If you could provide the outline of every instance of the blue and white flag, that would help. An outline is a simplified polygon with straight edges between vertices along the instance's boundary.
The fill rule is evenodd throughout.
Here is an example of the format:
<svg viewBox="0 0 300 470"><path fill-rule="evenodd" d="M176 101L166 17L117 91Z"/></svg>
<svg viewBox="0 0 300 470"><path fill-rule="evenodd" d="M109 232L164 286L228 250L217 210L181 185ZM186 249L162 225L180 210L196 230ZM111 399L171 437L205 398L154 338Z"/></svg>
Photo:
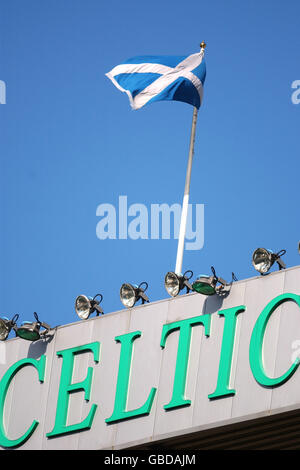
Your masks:
<svg viewBox="0 0 300 470"><path fill-rule="evenodd" d="M205 80L206 72L204 57L204 48L200 52L187 56L141 56L132 58L115 67L105 75L114 83L114 85L120 90L128 95L132 108L136 110L141 108L145 105L154 101L173 100L185 102L194 106L198 109L201 105L203 96L203 85Z"/></svg>

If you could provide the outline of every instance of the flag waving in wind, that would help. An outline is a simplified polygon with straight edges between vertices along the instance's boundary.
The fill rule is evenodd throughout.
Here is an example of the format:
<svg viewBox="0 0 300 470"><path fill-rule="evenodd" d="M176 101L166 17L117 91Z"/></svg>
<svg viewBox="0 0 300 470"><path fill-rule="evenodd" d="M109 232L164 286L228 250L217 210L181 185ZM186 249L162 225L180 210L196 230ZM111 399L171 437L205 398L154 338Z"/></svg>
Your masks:
<svg viewBox="0 0 300 470"><path fill-rule="evenodd" d="M128 95L132 108L136 110L141 108L147 104L155 101L170 100L182 101L192 105L198 109L201 105L203 96L203 85L205 80L206 70L204 59L204 49L202 48L200 52L187 56L141 56L132 58L115 67L105 75L114 83L114 85L120 90Z"/></svg>

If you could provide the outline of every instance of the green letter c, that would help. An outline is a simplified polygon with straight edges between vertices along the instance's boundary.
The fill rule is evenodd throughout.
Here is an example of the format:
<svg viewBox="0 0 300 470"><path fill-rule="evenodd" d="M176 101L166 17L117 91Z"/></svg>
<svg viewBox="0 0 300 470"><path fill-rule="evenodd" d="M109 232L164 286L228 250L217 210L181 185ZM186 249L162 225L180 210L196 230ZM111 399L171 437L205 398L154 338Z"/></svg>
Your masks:
<svg viewBox="0 0 300 470"><path fill-rule="evenodd" d="M40 359L38 360L30 358L26 358L18 361L9 368L3 376L0 383L0 445L7 448L12 447L17 447L25 443L30 437L32 435L38 424L38 421L34 420L31 425L25 433L20 438L12 440L7 437L6 434L3 421L4 406L7 393L11 382L13 378L20 369L27 365L32 365L37 369L40 382L44 381L45 366L46 360L46 356L42 355Z"/></svg>
<svg viewBox="0 0 300 470"><path fill-rule="evenodd" d="M299 364L298 360L295 361L287 371L281 376L277 378L271 378L266 375L264 370L262 354L263 340L266 327L271 314L283 303L289 301L294 301L300 308L300 296L292 293L286 293L278 296L268 303L258 318L254 327L251 338L249 355L250 365L253 375L257 382L264 386L271 387L279 386L286 382L295 372Z"/></svg>

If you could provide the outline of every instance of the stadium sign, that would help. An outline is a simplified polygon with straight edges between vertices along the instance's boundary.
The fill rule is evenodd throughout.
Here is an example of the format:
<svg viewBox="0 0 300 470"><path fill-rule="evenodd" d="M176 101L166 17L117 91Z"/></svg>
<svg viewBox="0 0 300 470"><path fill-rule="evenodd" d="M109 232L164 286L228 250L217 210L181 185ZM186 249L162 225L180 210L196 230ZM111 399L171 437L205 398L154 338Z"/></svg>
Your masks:
<svg viewBox="0 0 300 470"><path fill-rule="evenodd" d="M242 327L237 328L239 318L243 318L241 324L246 325L248 311L246 303L220 309L213 313L203 313L193 316L182 315L178 310L182 301L186 304L191 299L194 308L203 296L192 294L180 298L158 302L151 307L158 311L170 302L177 302L176 320L162 323L159 318L152 333L151 344L157 351L150 350L149 343L143 346L143 338L151 326L144 317L144 329L137 329L113 336L103 341L99 338L78 345L57 350L46 351L38 357L27 356L17 360L2 372L0 384L0 445L5 448L19 447L30 441L38 431L42 420L43 437L40 432L40 442L54 441L63 436L73 436L84 431L93 432L93 424L101 409L102 427L128 425L129 420L139 426L139 420L148 418L153 413L164 413L168 415L195 406L201 386L196 385L193 401L187 391L193 372L199 378L208 374L215 377L214 382L210 381L210 393L206 394L207 403L224 400L227 396L234 398L239 392L237 382L232 387L233 363L237 364L238 356L235 351L240 349ZM248 369L257 387L263 390L274 389L286 383L295 373L299 364L298 358L286 366L280 375L274 376L268 372L264 357L264 342L269 323L276 312L289 303L299 317L300 295L285 291L269 300L251 321L251 330L247 347L248 359L243 352L244 369ZM208 342L221 328L212 327L212 323L222 319L223 329L214 360L203 351L197 358L197 367L192 365L195 361L197 338L191 347L194 330ZM20 407L25 396L32 393L38 397L35 412L37 418L25 423L26 413L15 415L11 411L17 401ZM131 315L126 311L96 318L72 325L85 325L113 321L115 326L116 315ZM112 359L112 363L106 367L105 375L101 373L102 355L108 365L108 341L117 350L118 362ZM155 367L160 378L159 382L163 390L159 401L160 385L155 384L148 386L147 378ZM70 414L71 401L77 396L76 406L81 409L81 416L76 422ZM108 373L114 377L114 387L111 394L102 393L101 387L104 382L111 383ZM34 390L29 388L24 376L30 371L30 382L35 381ZM11 433L13 416L22 422ZM23 340L15 339L7 342L17 347ZM47 387L47 397L41 398L41 389ZM132 393L132 382L137 384L138 392ZM46 405L50 398L55 401L55 407ZM167 346L172 343L172 361ZM132 309L140 312L145 310L145 306ZM15 393L22 388L23 396ZM20 387L13 385L18 378ZM163 380L167 372L170 378ZM53 393L51 379L55 384ZM176 336L176 345L171 339ZM170 397L163 403L164 396ZM81 365L76 364L81 357ZM278 355L273 347L274 356Z"/></svg>

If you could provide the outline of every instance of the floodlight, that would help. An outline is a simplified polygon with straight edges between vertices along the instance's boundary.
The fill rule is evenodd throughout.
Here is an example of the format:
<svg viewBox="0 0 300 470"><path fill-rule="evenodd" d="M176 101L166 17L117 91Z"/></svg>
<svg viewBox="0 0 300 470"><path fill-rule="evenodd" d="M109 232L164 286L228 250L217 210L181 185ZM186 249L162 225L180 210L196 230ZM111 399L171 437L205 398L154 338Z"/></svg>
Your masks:
<svg viewBox="0 0 300 470"><path fill-rule="evenodd" d="M187 271L183 274L177 274L174 272L168 272L165 276L165 280L164 282L165 288L168 294L173 297L177 296L182 289L186 288L186 290L187 294L192 288L191 284L188 282L191 278L193 276L193 272L191 271Z"/></svg>
<svg viewBox="0 0 300 470"><path fill-rule="evenodd" d="M0 341L5 341L7 338L10 332L16 325L17 319L18 321L19 315L17 314L10 320L5 317L0 318Z"/></svg>
<svg viewBox="0 0 300 470"><path fill-rule="evenodd" d="M279 270L286 268L286 266L282 260L281 261L281 256L285 254L287 250L282 250L275 254L272 250L268 250L264 248L258 248L253 252L252 259L252 263L255 269L262 275L267 273L270 269L276 260Z"/></svg>
<svg viewBox="0 0 300 470"><path fill-rule="evenodd" d="M216 276L216 273L214 267L211 267L212 272L212 276L205 275L201 275L193 282L192 287L193 291L197 292L203 295L212 296L210 295L225 293L229 292L228 287L229 289L232 283L228 284L223 278ZM232 273L232 281L237 279L233 273ZM221 285L216 285L219 283Z"/></svg>
<svg viewBox="0 0 300 470"><path fill-rule="evenodd" d="M88 297L84 295L80 295L76 298L75 303L75 310L80 319L84 320L88 319L91 314L95 311L97 312L97 316L104 313L102 309L99 305L103 298L102 294L98 294L92 298ZM96 297L100 297L100 300L96 300Z"/></svg>
<svg viewBox="0 0 300 470"><path fill-rule="evenodd" d="M121 301L125 307L130 308L132 308L138 300L142 299L142 304L149 301L148 297L146 296L145 291L147 290L148 286L147 282L142 282L142 283L138 285L134 285L127 283L122 284L121 288L120 289L120 297ZM146 285L143 288L142 285Z"/></svg>
<svg viewBox="0 0 300 470"><path fill-rule="evenodd" d="M21 326L15 329L16 333L16 335L23 339L31 341L35 341L38 340L43 337L48 333L51 328L48 324L40 321L36 312L34 312L34 316L36 320L35 322L28 322L26 321L21 324ZM41 326L45 330L41 331L40 331Z"/></svg>

